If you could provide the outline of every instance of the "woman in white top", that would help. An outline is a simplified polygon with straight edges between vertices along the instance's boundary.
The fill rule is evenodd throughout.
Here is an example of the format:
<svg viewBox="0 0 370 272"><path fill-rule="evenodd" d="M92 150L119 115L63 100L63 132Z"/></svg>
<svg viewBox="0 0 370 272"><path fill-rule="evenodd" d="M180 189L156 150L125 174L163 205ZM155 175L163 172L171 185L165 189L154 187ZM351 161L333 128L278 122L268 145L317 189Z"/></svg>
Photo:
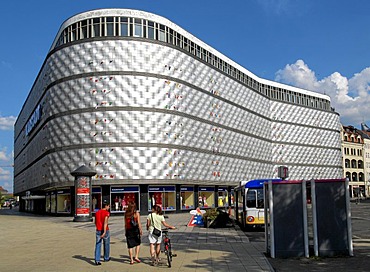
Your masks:
<svg viewBox="0 0 370 272"><path fill-rule="evenodd" d="M165 219L162 213L162 210L160 206L156 205L154 205L152 209L152 213L148 215L147 220L147 229L149 232L148 239L149 237L150 247L150 254L152 259L153 265L158 263L160 251L160 246L162 239L162 234L158 236L153 235L153 232L154 228L161 230L161 225L171 229L175 229L175 227L170 225L165 222Z"/></svg>

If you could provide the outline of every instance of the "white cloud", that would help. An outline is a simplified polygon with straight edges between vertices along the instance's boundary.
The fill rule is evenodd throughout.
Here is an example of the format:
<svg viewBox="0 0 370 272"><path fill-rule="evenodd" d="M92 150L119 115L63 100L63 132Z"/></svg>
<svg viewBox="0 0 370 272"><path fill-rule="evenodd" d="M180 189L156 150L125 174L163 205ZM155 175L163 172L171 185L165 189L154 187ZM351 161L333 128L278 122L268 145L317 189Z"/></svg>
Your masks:
<svg viewBox="0 0 370 272"><path fill-rule="evenodd" d="M6 148L2 148L4 149L0 150L0 161L5 161L7 162L12 160L13 154L12 156L13 152L12 154L7 154L7 150Z"/></svg>
<svg viewBox="0 0 370 272"><path fill-rule="evenodd" d="M13 190L13 176L12 169L9 167L0 167L0 186L1 186L9 192L12 192Z"/></svg>
<svg viewBox="0 0 370 272"><path fill-rule="evenodd" d="M12 69L12 65L13 67L12 63L2 60L1 63L1 67L8 69Z"/></svg>
<svg viewBox="0 0 370 272"><path fill-rule="evenodd" d="M12 63L2 60L1 60L0 64L0 68L8 71L13 71L13 67Z"/></svg>
<svg viewBox="0 0 370 272"><path fill-rule="evenodd" d="M273 1L275 0L257 0L257 4L258 3L267 11L272 11L277 14L279 14L287 10L288 10L288 8L289 0Z"/></svg>
<svg viewBox="0 0 370 272"><path fill-rule="evenodd" d="M12 130L14 129L14 125L17 117L13 116L4 117L0 116L0 130Z"/></svg>
<svg viewBox="0 0 370 272"><path fill-rule="evenodd" d="M364 98L369 97L369 93L370 89L369 85L370 81L370 67L369 67L359 72L361 73L356 73L349 81L349 87L350 91L356 93L356 95L362 98Z"/></svg>
<svg viewBox="0 0 370 272"><path fill-rule="evenodd" d="M7 190L9 191L9 190L12 186L12 175L11 171L8 170L4 168L0 167L0 186L1 186Z"/></svg>
<svg viewBox="0 0 370 272"><path fill-rule="evenodd" d="M275 80L287 84L329 95L331 99L331 104L340 115L342 124L347 125L359 126L361 122L370 123L370 107L368 106L370 101L370 67L363 70L349 79L336 72L327 77L320 80L317 79L314 71L313 71L305 64L303 60L298 60L293 64L286 65L284 69L279 70L276 74Z"/></svg>
<svg viewBox="0 0 370 272"><path fill-rule="evenodd" d="M13 192L13 184L10 182L1 182L0 180L0 186L1 186L6 190L9 192Z"/></svg>
<svg viewBox="0 0 370 272"><path fill-rule="evenodd" d="M315 89L315 84L317 83L317 79L314 72L310 70L308 66L302 60L298 60L293 64L287 64L284 69L279 70L276 74L275 80L277 81L296 86L300 86L302 88L306 89L311 90Z"/></svg>
<svg viewBox="0 0 370 272"><path fill-rule="evenodd" d="M284 0L257 0L257 3L262 7L265 12L269 14L273 14L279 16L288 16L286 15L295 16L299 16L303 14L307 11L309 10L312 5L309 1Z"/></svg>
<svg viewBox="0 0 370 272"><path fill-rule="evenodd" d="M0 151L0 161L4 161L7 160L7 155L5 151Z"/></svg>
<svg viewBox="0 0 370 272"><path fill-rule="evenodd" d="M11 173L10 171L5 169L5 168L0 167L0 180L4 180L3 176L4 177L8 177L9 175L9 178Z"/></svg>

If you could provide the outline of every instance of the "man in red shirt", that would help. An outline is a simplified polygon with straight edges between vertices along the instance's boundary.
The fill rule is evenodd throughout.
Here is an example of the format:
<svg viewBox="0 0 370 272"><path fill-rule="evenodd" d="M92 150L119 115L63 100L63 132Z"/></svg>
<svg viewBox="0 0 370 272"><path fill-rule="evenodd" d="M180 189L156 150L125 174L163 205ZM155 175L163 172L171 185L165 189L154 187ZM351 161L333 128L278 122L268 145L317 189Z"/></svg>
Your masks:
<svg viewBox="0 0 370 272"><path fill-rule="evenodd" d="M108 219L110 214L109 212L110 204L106 201L104 201L103 206L103 208L97 211L95 215L96 235L95 258L95 265L101 265L100 259L101 257L101 248L102 240L104 243L104 260L105 262L110 261L110 234L108 224Z"/></svg>

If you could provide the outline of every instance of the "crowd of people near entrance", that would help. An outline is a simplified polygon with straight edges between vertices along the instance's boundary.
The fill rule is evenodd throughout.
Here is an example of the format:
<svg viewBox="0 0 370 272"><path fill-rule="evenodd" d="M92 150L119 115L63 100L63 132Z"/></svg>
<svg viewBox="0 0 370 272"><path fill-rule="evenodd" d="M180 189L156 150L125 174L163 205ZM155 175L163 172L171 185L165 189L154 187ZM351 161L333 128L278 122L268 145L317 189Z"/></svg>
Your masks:
<svg viewBox="0 0 370 272"><path fill-rule="evenodd" d="M130 266L136 263L142 263L139 257L141 241L143 233L142 225L140 219L140 214L134 202L129 202L125 210L124 223L125 234L129 257ZM96 236L95 255L95 265L101 265L101 249L103 243L103 259L105 263L111 260L110 255L110 246L109 217L110 204L106 200L103 204L103 208L97 211L95 215ZM152 208L152 212L147 216L146 225L150 247L151 264L155 266L160 262L160 245L162 241L162 232L157 232L157 230L161 230L161 226L171 229L175 229L175 227L170 225L166 222L160 206L155 204Z"/></svg>

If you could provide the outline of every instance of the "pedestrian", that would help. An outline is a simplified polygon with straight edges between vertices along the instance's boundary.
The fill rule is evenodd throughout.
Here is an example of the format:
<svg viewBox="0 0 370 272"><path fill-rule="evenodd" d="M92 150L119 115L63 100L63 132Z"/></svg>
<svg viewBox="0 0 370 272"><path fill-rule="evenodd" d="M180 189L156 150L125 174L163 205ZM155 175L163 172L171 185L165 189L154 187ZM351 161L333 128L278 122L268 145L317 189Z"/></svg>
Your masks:
<svg viewBox="0 0 370 272"><path fill-rule="evenodd" d="M170 225L165 222L165 219L163 215L161 207L158 205L154 205L152 209L152 213L148 215L146 227L149 232L148 236L150 244L150 252L152 263L152 265L157 265L160 260L159 256L160 254L160 246L162 239L162 231L158 236L154 234L153 233L154 230L161 230L161 225L163 225L168 228L173 229L175 229L175 227Z"/></svg>
<svg viewBox="0 0 370 272"><path fill-rule="evenodd" d="M140 263L139 255L140 249L141 240L142 232L142 226L140 220L140 214L137 210L136 204L130 201L126 209L125 216L125 233L128 250L129 255L130 259L130 263L132 266L135 262ZM135 257L133 257L133 250L135 247Z"/></svg>
<svg viewBox="0 0 370 272"><path fill-rule="evenodd" d="M100 259L101 257L101 249L102 241L104 244L104 261L106 262L110 261L110 233L108 224L108 220L110 215L109 211L110 207L110 204L106 201L104 201L103 206L103 208L97 211L95 215L96 234L95 257L95 265L101 265Z"/></svg>

